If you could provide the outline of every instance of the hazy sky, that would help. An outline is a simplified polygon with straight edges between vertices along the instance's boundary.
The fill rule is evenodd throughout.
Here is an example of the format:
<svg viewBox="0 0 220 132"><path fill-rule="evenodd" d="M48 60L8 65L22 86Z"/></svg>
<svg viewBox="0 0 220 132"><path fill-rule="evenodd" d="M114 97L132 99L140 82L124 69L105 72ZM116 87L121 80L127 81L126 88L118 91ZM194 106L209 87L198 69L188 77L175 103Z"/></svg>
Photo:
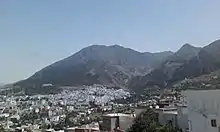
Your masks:
<svg viewBox="0 0 220 132"><path fill-rule="evenodd" d="M56 61L66 57L74 53L82 48L92 44L107 44L105 45L118 44L127 47L133 48L139 51L157 52L158 51L170 50L175 51L185 43L189 43L196 46L203 46L220 37L220 0L0 0L0 82L7 83L16 81L28 77L38 70Z"/></svg>

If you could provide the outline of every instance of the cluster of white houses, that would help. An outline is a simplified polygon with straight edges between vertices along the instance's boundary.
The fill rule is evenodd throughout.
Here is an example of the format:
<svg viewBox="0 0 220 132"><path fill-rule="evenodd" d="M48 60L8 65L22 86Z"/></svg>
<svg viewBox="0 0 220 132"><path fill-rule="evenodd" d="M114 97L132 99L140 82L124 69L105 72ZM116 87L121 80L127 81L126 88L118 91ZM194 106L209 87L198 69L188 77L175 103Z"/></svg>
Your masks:
<svg viewBox="0 0 220 132"><path fill-rule="evenodd" d="M191 89L182 92L183 97L181 102L186 102L179 105L170 105L167 107L158 107L154 109L158 114L158 120L161 125L171 125L172 127L176 127L180 128L184 132L220 132L220 89ZM107 114L103 116L102 128L97 127L93 128L87 127L83 128L72 128L65 131L70 132L111 132L113 131L122 132L128 129L132 124L136 116L146 109L146 108L142 109L136 109L134 114L123 114L119 113Z"/></svg>

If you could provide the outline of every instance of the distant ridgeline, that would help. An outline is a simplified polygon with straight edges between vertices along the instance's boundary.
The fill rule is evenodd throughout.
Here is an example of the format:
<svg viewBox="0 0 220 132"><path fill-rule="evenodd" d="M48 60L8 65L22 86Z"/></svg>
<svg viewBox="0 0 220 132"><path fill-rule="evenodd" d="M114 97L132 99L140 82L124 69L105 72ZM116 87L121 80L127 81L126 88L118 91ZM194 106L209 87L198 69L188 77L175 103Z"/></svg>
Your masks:
<svg viewBox="0 0 220 132"><path fill-rule="evenodd" d="M36 73L27 79L14 83L14 86L19 86L25 89L25 93L42 93L59 91L59 86L78 86L87 85L100 84L112 87L127 88L137 93L142 93L144 89L153 88L168 88L173 87L173 85L185 79L189 79L213 72L220 68L220 39L204 47L195 47L189 44L185 44L175 53L170 52L150 53L146 52L142 53L134 50L116 45L111 46L97 45L90 46L83 49L71 56L46 67ZM47 84L54 84L51 86Z"/></svg>

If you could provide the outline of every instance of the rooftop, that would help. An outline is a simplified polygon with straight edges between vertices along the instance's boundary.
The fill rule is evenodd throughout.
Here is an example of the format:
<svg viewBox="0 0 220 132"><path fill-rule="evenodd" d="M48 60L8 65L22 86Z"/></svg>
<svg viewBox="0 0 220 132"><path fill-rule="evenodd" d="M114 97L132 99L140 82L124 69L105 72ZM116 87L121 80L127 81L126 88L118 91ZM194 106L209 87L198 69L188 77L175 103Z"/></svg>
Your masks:
<svg viewBox="0 0 220 132"><path fill-rule="evenodd" d="M175 107L164 107L166 108L161 108L155 109L158 111L174 111L178 109Z"/></svg>
<svg viewBox="0 0 220 132"><path fill-rule="evenodd" d="M163 111L164 114L168 114L177 115L179 113L176 111Z"/></svg>
<svg viewBox="0 0 220 132"><path fill-rule="evenodd" d="M131 114L127 114L119 113L113 113L104 115L105 116L113 117L120 116L133 116Z"/></svg>
<svg viewBox="0 0 220 132"><path fill-rule="evenodd" d="M167 108L169 109L165 108L160 108L155 110L157 114L158 113L160 112L161 113L162 112L164 114L170 114L177 115L178 113L176 108Z"/></svg>
<svg viewBox="0 0 220 132"><path fill-rule="evenodd" d="M211 90L220 90L220 88L206 88L208 87L202 88L197 88L191 87L185 90L182 91L191 91L202 90L206 91Z"/></svg>

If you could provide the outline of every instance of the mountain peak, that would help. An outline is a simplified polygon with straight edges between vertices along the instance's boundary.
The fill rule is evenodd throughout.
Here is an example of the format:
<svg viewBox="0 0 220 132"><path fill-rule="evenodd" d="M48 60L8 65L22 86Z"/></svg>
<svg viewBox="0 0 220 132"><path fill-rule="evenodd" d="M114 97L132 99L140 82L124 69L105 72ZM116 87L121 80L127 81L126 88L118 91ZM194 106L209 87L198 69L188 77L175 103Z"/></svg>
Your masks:
<svg viewBox="0 0 220 132"><path fill-rule="evenodd" d="M91 45L79 51L73 55L63 60L57 62L44 68L36 73L32 76L25 80L19 82L15 84L24 87L29 87L33 88L33 84L39 86L39 88L42 84L49 83L54 85L63 86L75 86L86 85L101 84L111 86L124 87L128 85L128 81L132 78L131 77L139 75L142 76L150 72L154 68L158 66L170 54L164 53L155 53L145 54L134 50L129 48L125 48L119 45L112 45L108 46L102 45Z"/></svg>
<svg viewBox="0 0 220 132"><path fill-rule="evenodd" d="M185 44L176 52L167 59L169 61L176 61L189 60L196 56L197 56L201 49L202 48L196 47L195 47L191 45L188 43Z"/></svg>
<svg viewBox="0 0 220 132"><path fill-rule="evenodd" d="M125 49L125 48L121 46L116 44L107 46L106 45L98 44L93 44L95 45L91 45L82 49L82 50L86 49L89 50L87 49L92 50L90 49L95 50L100 50L113 48L116 49L121 48Z"/></svg>
<svg viewBox="0 0 220 132"><path fill-rule="evenodd" d="M213 42L207 46L204 47L205 50L214 55L219 55L220 51L220 39L217 40Z"/></svg>
<svg viewBox="0 0 220 132"><path fill-rule="evenodd" d="M189 58L196 56L199 52L201 48L197 47L195 47L187 43L188 44L184 44L175 54L181 57L188 57L186 58L190 57Z"/></svg>
<svg viewBox="0 0 220 132"><path fill-rule="evenodd" d="M184 44L180 49L180 50L185 49L191 49L198 48L191 45L188 43Z"/></svg>
<svg viewBox="0 0 220 132"><path fill-rule="evenodd" d="M121 46L117 44L114 44L107 47L116 47L116 48L120 47L121 48L123 46ZM123 48L124 48L125 47L123 47Z"/></svg>

